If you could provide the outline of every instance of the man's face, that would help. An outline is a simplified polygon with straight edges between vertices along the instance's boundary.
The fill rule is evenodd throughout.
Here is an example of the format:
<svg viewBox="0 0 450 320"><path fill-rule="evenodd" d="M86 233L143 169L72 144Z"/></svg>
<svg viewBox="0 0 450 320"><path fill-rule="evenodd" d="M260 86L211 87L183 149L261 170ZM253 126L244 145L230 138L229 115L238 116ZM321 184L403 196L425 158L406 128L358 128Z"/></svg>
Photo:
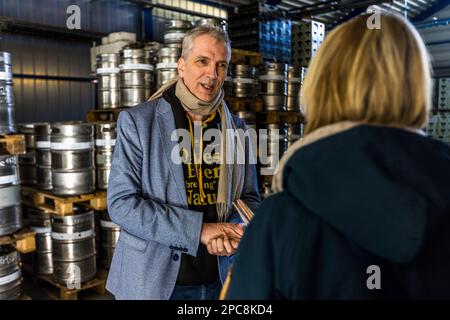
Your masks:
<svg viewBox="0 0 450 320"><path fill-rule="evenodd" d="M213 99L221 88L225 79L227 73L229 54L226 46L224 42L218 41L214 38L208 35L201 35L194 39L192 50L186 59L180 58L178 62L178 73L191 93L201 100L208 102Z"/></svg>

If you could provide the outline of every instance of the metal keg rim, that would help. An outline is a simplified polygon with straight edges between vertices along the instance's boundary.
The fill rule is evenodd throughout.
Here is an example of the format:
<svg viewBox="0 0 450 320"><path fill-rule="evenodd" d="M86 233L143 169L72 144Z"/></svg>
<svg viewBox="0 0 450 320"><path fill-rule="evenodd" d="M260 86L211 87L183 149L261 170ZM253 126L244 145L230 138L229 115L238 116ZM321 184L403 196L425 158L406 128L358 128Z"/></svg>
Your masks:
<svg viewBox="0 0 450 320"><path fill-rule="evenodd" d="M166 30L169 29L169 30L172 28L185 29L189 29L193 27L192 23L190 21L178 19L171 19L173 20L168 20L165 24Z"/></svg>
<svg viewBox="0 0 450 320"><path fill-rule="evenodd" d="M239 115L244 116L250 116L255 118L256 117L256 113L253 111L244 110L240 111L236 111L235 115L236 114L239 118Z"/></svg>
<svg viewBox="0 0 450 320"><path fill-rule="evenodd" d="M134 58L134 59L139 58L145 58L146 56L146 54L144 48L142 47L138 48L126 47L119 51L120 59L121 63L123 59Z"/></svg>
<svg viewBox="0 0 450 320"><path fill-rule="evenodd" d="M263 64L261 68L264 71L280 71L287 72L288 70L288 64L279 62L268 62L264 64Z"/></svg>
<svg viewBox="0 0 450 320"><path fill-rule="evenodd" d="M145 42L144 45L144 50L152 52L156 52L164 45L160 43L155 41L151 41L149 42Z"/></svg>
<svg viewBox="0 0 450 320"><path fill-rule="evenodd" d="M13 247L10 245L3 245L1 246L0 247L0 257L2 256L6 256L12 253L13 255L15 251L17 255L17 250Z"/></svg>
<svg viewBox="0 0 450 320"><path fill-rule="evenodd" d="M71 215L67 215L63 216L59 215L51 215L52 223L54 223L54 219L62 220L64 222L69 222L74 220L75 219L87 220L89 217L89 219L94 217L94 211L93 209L78 207L74 207L74 211L77 210L81 210L81 212L76 212L75 214Z"/></svg>
<svg viewBox="0 0 450 320"><path fill-rule="evenodd" d="M79 135L91 135L93 131L92 124L82 121L68 121L66 122L56 122L51 124L51 137L57 136L72 137ZM80 133L80 128L83 133ZM72 130L76 128L78 130Z"/></svg>
<svg viewBox="0 0 450 320"><path fill-rule="evenodd" d="M51 214L44 211L36 208L32 208L31 210L29 209L26 210L28 215L28 220L31 227L32 223L30 222L34 221L45 222L44 225L46 225L48 220L48 224L50 225L51 221ZM35 209L37 210L32 210Z"/></svg>
<svg viewBox="0 0 450 320"><path fill-rule="evenodd" d="M226 20L218 18L201 18L203 19L196 20L194 24L197 28L197 26L206 25L210 25L220 27L227 27L228 25L226 21Z"/></svg>
<svg viewBox="0 0 450 320"><path fill-rule="evenodd" d="M67 121L55 122L51 123L52 128L53 127L60 126L65 126L82 125L90 125L90 123L83 121L77 120L73 120L71 121Z"/></svg>
<svg viewBox="0 0 450 320"><path fill-rule="evenodd" d="M96 59L97 63L99 61L107 61L118 60L119 57L117 53L99 53L101 54L97 54ZM103 60L102 58L108 58L107 60ZM111 59L112 58L114 59Z"/></svg>
<svg viewBox="0 0 450 320"><path fill-rule="evenodd" d="M163 47L158 50L157 55L159 57L175 56L178 58L181 54L181 48L175 47Z"/></svg>
<svg viewBox="0 0 450 320"><path fill-rule="evenodd" d="M97 139L102 137L104 133L105 134L117 136L116 127L116 123L114 122L106 122L102 123L94 123L95 129L95 136Z"/></svg>
<svg viewBox="0 0 450 320"><path fill-rule="evenodd" d="M244 74L248 74L251 78L255 78L256 76L257 71L255 66L251 65L241 64L234 64L232 68L232 77L237 78L241 75Z"/></svg>
<svg viewBox="0 0 450 320"><path fill-rule="evenodd" d="M182 48L182 42L176 42L172 43L165 43L166 48L167 47L179 49L181 50Z"/></svg>
<svg viewBox="0 0 450 320"><path fill-rule="evenodd" d="M17 123L16 125L19 132L20 133L26 134L35 133L36 126L43 123Z"/></svg>
<svg viewBox="0 0 450 320"><path fill-rule="evenodd" d="M40 123L36 125L35 130L38 137L41 136L46 135L50 135L51 131L51 124L48 122L43 122L45 123Z"/></svg>
<svg viewBox="0 0 450 320"><path fill-rule="evenodd" d="M116 122L104 121L99 121L95 122L90 122L96 127L114 127L115 129L116 125Z"/></svg>
<svg viewBox="0 0 450 320"><path fill-rule="evenodd" d="M0 269L0 277L3 277L13 273L20 269L19 266L20 260L20 256L18 253L18 251L13 248L12 251L7 251L4 253L0 251L0 262L1 260ZM9 247L11 246L6 246Z"/></svg>

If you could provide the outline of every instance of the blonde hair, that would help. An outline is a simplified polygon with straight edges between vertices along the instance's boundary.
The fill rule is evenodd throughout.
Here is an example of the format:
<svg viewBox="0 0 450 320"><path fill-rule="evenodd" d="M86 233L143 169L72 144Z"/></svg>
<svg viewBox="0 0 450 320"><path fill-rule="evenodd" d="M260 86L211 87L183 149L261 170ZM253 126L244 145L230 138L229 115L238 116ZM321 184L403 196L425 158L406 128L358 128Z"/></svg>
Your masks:
<svg viewBox="0 0 450 320"><path fill-rule="evenodd" d="M353 121L399 127L421 128L426 124L431 106L431 77L427 51L418 33L411 24L396 15L383 13L380 15L381 29L368 29L366 22L370 15L366 14L353 19L332 31L318 50L316 57L311 61L302 90L302 104L306 109L306 133L327 125L342 121Z"/></svg>

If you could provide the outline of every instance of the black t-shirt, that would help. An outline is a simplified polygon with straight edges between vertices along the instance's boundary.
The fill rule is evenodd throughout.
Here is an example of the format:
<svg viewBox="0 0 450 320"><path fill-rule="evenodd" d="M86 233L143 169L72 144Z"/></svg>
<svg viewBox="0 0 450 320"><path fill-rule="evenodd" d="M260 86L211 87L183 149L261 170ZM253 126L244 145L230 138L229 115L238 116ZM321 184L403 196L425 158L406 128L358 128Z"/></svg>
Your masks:
<svg viewBox="0 0 450 320"><path fill-rule="evenodd" d="M184 177L187 200L190 210L203 212L203 222L217 222L218 218L217 214L216 205L220 164L213 160L218 159L218 153L212 153L212 159L207 157L208 161L202 163L201 167L195 166L193 154L191 146L191 163L183 163ZM176 283L178 285L194 285L209 284L219 279L217 257L209 254L205 245L200 243L196 257L183 253L181 256L181 264ZM180 101L175 94L175 85L164 92L163 96L171 105L174 116L176 128L190 130L190 123L186 112L183 108ZM210 128L220 129L220 116L217 114L207 121L203 123L203 134ZM199 178L197 171L202 169L202 179L204 198L200 197ZM211 143L218 143L212 139L212 141L203 141L203 150ZM194 125L192 121L192 129Z"/></svg>

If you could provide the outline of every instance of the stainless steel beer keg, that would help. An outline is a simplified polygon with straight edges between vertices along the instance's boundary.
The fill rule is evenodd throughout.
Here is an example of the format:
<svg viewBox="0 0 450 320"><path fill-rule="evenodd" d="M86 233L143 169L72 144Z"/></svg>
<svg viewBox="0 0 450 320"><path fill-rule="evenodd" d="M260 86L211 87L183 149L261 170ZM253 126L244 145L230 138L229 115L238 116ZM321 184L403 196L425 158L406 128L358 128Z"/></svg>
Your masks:
<svg viewBox="0 0 450 320"><path fill-rule="evenodd" d="M93 210L78 207L74 209L74 215L64 216L52 216L52 231L51 235L52 239L54 277L58 283L72 285L85 282L91 279L95 276L97 269L96 260L94 224Z"/></svg>
<svg viewBox="0 0 450 320"><path fill-rule="evenodd" d="M288 69L287 64L281 63L268 63L262 66L261 71L259 78L260 84L260 95L263 100L264 106L265 111L281 111L285 110L286 106L287 88L287 73Z"/></svg>
<svg viewBox="0 0 450 320"><path fill-rule="evenodd" d="M96 72L98 81L98 109L116 108L120 108L120 92L119 59L118 54L99 54L96 59L97 63L97 68Z"/></svg>
<svg viewBox="0 0 450 320"><path fill-rule="evenodd" d="M124 107L131 107L146 101L151 95L153 72L153 67L150 63L149 57L143 48L127 47L120 51L120 89L121 105Z"/></svg>
<svg viewBox="0 0 450 320"><path fill-rule="evenodd" d="M158 52L158 63L156 66L156 87L159 88L174 77L178 75L178 61L181 55L181 48L175 48L163 47Z"/></svg>
<svg viewBox="0 0 450 320"><path fill-rule="evenodd" d="M96 174L96 178L97 188L102 190L106 190L108 186L108 180L112 162L114 149L116 138L116 124L111 122L112 123L99 123L95 124L95 154Z"/></svg>
<svg viewBox="0 0 450 320"><path fill-rule="evenodd" d="M16 129L15 122L14 103L12 67L11 60L11 54L7 52L0 52L0 134L9 134L15 132Z"/></svg>
<svg viewBox="0 0 450 320"><path fill-rule="evenodd" d="M51 152L50 148L51 144L50 138L51 134L51 125L48 123L44 123L36 125L36 162L37 188L44 190L52 190L51 160Z"/></svg>
<svg viewBox="0 0 450 320"><path fill-rule="evenodd" d="M109 270L111 263L112 259L115 249L120 233L121 228L116 224L112 222L109 216L107 210L101 212L100 225L101 259L103 267Z"/></svg>
<svg viewBox="0 0 450 320"><path fill-rule="evenodd" d="M17 299L21 296L22 292L22 285L20 254L13 248L9 246L0 246L0 300L13 300Z"/></svg>
<svg viewBox="0 0 450 320"><path fill-rule="evenodd" d="M10 234L18 230L22 227L22 219L20 201L20 194L17 161L17 156L7 155L0 155L0 236Z"/></svg>
<svg viewBox="0 0 450 320"><path fill-rule="evenodd" d="M93 192L95 188L94 159L94 151L93 130L92 125L81 122L64 122L52 124L51 130L51 149L52 177L53 193L57 195L79 195Z"/></svg>
<svg viewBox="0 0 450 320"><path fill-rule="evenodd" d="M233 96L240 98L250 98L255 96L256 92L255 87L256 89L255 83L257 83L256 76L256 67L251 65L237 64L233 66Z"/></svg>
<svg viewBox="0 0 450 320"><path fill-rule="evenodd" d="M50 215L42 210L37 208L27 207L26 210L28 217L29 225L32 230L36 232L36 250L33 254L33 269L36 274L53 274L52 248L51 227L51 219Z"/></svg>

